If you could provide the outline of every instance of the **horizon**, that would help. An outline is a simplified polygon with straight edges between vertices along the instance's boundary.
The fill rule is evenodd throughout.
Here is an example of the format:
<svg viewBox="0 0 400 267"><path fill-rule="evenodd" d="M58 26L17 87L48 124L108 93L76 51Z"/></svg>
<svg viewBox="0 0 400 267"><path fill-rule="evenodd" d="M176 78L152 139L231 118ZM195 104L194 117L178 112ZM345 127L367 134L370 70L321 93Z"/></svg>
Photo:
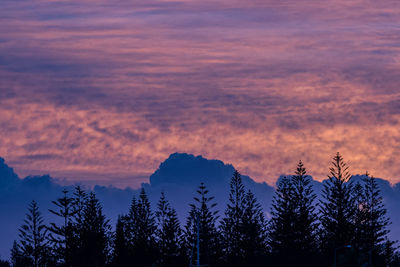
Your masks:
<svg viewBox="0 0 400 267"><path fill-rule="evenodd" d="M0 157L8 167L15 171L19 179L32 178L38 177L49 176L52 181L62 186L67 186L80 185L84 186L88 189L93 190L94 186L98 186L113 187L121 189L131 189L136 190L142 188L144 184L151 184L150 178L159 168L167 159L174 155L187 156L191 157L204 159L208 161L215 161L220 162L225 165L230 166L237 170L233 164L225 162L219 159L207 158L202 155L195 155L190 153L180 152L173 152L169 156L159 163L158 167L154 169L152 173L145 177L143 181L139 184L135 186L130 185L130 181L119 183L113 183L108 181L94 180L84 181L86 180L80 180L68 179L61 177L54 176L50 173L42 173L30 174L25 176L21 176L10 163L9 165L6 158ZM291 173L282 173L276 178L275 182L271 183L266 181L258 181L246 173L238 170L241 174L250 178L258 183L265 183L269 186L275 188L279 180L283 177L289 176L293 175L293 169ZM393 182L383 177L376 176L367 171L369 175L374 177L374 178L388 182L391 187L393 188L400 183L400 182ZM315 178L312 174L306 173L313 180L311 181L321 182L321 183L329 179L327 174L325 178ZM351 177L365 176L366 172L362 173L351 173ZM128 180L133 177L127 177L126 179Z"/></svg>

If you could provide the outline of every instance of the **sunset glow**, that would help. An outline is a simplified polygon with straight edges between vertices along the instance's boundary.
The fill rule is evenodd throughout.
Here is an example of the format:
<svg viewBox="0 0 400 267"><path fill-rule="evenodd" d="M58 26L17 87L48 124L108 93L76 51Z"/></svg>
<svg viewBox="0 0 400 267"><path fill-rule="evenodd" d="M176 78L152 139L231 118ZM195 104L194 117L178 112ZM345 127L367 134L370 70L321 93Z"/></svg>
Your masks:
<svg viewBox="0 0 400 267"><path fill-rule="evenodd" d="M400 182L400 89L400 4L393 1L328 1L317 3L310 1L197 1L185 0L109 1L101 0L59 1L55 0L15 1L3 0L0 6L0 155L22 175L49 173L54 177L71 181L138 187L173 152L184 152L217 159L233 165L256 180L274 184L279 175L293 172L298 160L302 159L310 174L317 180L325 179L332 156L339 150L350 166L353 174L369 172L392 182Z"/></svg>

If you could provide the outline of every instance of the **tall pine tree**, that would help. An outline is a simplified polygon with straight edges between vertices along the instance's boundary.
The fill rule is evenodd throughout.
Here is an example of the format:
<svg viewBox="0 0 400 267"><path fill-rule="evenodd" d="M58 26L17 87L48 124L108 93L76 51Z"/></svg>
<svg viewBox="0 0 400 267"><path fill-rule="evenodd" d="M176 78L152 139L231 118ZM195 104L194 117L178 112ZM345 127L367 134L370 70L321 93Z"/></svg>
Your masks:
<svg viewBox="0 0 400 267"><path fill-rule="evenodd" d="M348 170L348 167L341 156L338 151L331 164L333 165L330 169L330 175L328 175L328 179L324 184L322 196L320 212L321 232L321 248L326 257L334 259L332 255L339 253L344 255L348 255L348 251L343 251L349 246L354 246L354 238L356 234L354 223L354 216L356 211L354 195L353 194L353 185L350 180L351 176ZM349 256L342 260L348 264ZM338 260L341 258L337 256Z"/></svg>
<svg viewBox="0 0 400 267"><path fill-rule="evenodd" d="M50 256L48 242L48 236L46 227L42 216L39 210L37 203L33 200L30 204L28 208L28 212L24 221L24 223L19 230L19 243L15 243L12 252L12 261L18 264L15 265L24 264L28 267L30 266L34 267L45 266L49 265L50 260Z"/></svg>
<svg viewBox="0 0 400 267"><path fill-rule="evenodd" d="M295 237L294 228L294 219L296 216L296 209L293 197L295 190L292 182L289 177L283 177L278 183L276 191L272 202L271 215L272 217L269 223L269 244L275 266L294 266L293 264L295 259L293 255L295 252L295 248L293 241Z"/></svg>
<svg viewBox="0 0 400 267"><path fill-rule="evenodd" d="M128 240L133 263L134 266L148 266L153 264L157 261L158 255L158 251L155 236L156 227L155 218L151 210L150 203L144 190L142 187L138 200L133 198L130 210L127 218L128 220Z"/></svg>
<svg viewBox="0 0 400 267"><path fill-rule="evenodd" d="M127 234L128 230L127 221L127 217L125 216L118 216L115 232L113 245L112 266L125 267L130 266L131 258L130 260L129 253L129 247Z"/></svg>
<svg viewBox="0 0 400 267"><path fill-rule="evenodd" d="M99 267L104 266L108 263L109 257L111 232L111 228L108 221L102 211L102 208L98 200L93 192L90 192L87 200L86 201L83 213L83 222L81 236L81 242L82 246L80 250L81 261L80 262L80 266L95 266Z"/></svg>
<svg viewBox="0 0 400 267"><path fill-rule="evenodd" d="M67 240L68 244L68 248L66 262L70 264L70 266L76 267L80 266L82 258L83 244L83 232L84 224L85 210L88 199L88 195L82 187L78 185L75 188L72 199L72 211L71 226L68 230L72 233L69 233L69 237Z"/></svg>
<svg viewBox="0 0 400 267"><path fill-rule="evenodd" d="M222 219L220 227L223 240L223 251L226 263L231 266L241 266L244 261L244 256L243 237L244 233L243 221L246 195L243 183L239 172L236 169L231 179L230 186L229 202L225 211L225 217Z"/></svg>
<svg viewBox="0 0 400 267"><path fill-rule="evenodd" d="M387 235L390 231L386 228L390 225L390 222L386 215L387 211L384 206L383 199L380 193L380 190L375 178L366 173L365 177L362 178L362 184L357 184L356 204L357 210L355 218L357 238L355 245L360 253L360 257L364 255L364 258L367 258L370 263L374 262L384 264L386 245L391 243L387 241Z"/></svg>
<svg viewBox="0 0 400 267"><path fill-rule="evenodd" d="M160 254L158 262L160 266L177 266L182 264L181 255L181 248L180 244L181 236L181 230L178 218L176 211L172 208L167 200L166 200L164 192L162 192L160 199L158 203L158 209L156 212L156 218L158 227L156 233L157 241Z"/></svg>
<svg viewBox="0 0 400 267"><path fill-rule="evenodd" d="M206 264L209 266L219 266L221 262L220 236L216 227L217 215L218 211L212 211L216 207L216 203L212 203L214 197L208 197L209 192L204 184L201 183L197 191L198 197L194 197L195 203L190 205L191 209L187 221L185 228L184 246L186 250L186 254L189 259L191 265L198 262L202 265Z"/></svg>
<svg viewBox="0 0 400 267"><path fill-rule="evenodd" d="M72 249L72 245L71 243L74 237L72 218L73 214L73 208L72 206L73 198L68 196L68 192L65 188L62 192L63 196L52 202L55 205L56 209L49 209L50 213L54 214L62 220L61 224L57 224L52 222L48 228L49 232L49 237L53 248L53 252L58 259L58 263L62 266L71 266L72 263L70 262Z"/></svg>
<svg viewBox="0 0 400 267"><path fill-rule="evenodd" d="M266 264L264 262L267 248L266 229L266 224L264 216L261 205L257 201L253 193L249 189L245 196L245 201L243 219L243 257L245 261L245 265L254 266L263 266Z"/></svg>
<svg viewBox="0 0 400 267"><path fill-rule="evenodd" d="M291 178L293 186L293 205L295 210L295 214L293 218L293 237L292 244L294 249L293 254L295 261L298 266L311 266L314 262L313 260L317 251L317 230L318 226L314 203L316 196L314 193L311 183L311 177L308 176L302 161L299 161L295 174Z"/></svg>

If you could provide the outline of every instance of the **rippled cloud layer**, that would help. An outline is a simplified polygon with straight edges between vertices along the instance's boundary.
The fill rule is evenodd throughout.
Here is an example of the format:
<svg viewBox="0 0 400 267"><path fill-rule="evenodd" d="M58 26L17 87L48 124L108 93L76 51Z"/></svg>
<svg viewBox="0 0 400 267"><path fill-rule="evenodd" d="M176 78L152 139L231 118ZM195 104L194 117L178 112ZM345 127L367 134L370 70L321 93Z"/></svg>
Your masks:
<svg viewBox="0 0 400 267"><path fill-rule="evenodd" d="M291 172L297 161L303 158L311 175L320 180L326 177L331 156L339 150L349 162L353 173L362 173L368 170L375 175L396 182L400 181L400 124L400 5L393 1L327 1L321 4L308 1L171 1L167 0L129 1L82 0L78 1L23 0L12 1L4 0L0 12L0 153L23 175L47 172L61 178L122 186L139 186L171 152L186 152L230 162L258 181L273 183L280 174Z"/></svg>

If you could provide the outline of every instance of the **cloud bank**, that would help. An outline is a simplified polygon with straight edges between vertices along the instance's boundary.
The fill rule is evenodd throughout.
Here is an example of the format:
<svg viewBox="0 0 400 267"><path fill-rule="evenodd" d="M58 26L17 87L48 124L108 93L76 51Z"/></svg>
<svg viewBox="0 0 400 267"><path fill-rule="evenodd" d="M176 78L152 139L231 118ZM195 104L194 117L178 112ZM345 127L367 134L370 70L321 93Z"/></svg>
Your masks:
<svg viewBox="0 0 400 267"><path fill-rule="evenodd" d="M274 184L276 178L301 158L309 167L311 175L319 180L325 179L331 155L339 151L349 160L354 173L363 173L367 170L394 183L400 181L399 153L400 71L399 65L400 7L395 2L351 1L327 1L320 3L305 1L192 1L186 0L112 1L97 1L3 0L0 15L0 151L21 175L48 173L71 182L79 180L108 185L138 187L147 178L162 160L175 151L187 151L232 163L258 181Z"/></svg>

